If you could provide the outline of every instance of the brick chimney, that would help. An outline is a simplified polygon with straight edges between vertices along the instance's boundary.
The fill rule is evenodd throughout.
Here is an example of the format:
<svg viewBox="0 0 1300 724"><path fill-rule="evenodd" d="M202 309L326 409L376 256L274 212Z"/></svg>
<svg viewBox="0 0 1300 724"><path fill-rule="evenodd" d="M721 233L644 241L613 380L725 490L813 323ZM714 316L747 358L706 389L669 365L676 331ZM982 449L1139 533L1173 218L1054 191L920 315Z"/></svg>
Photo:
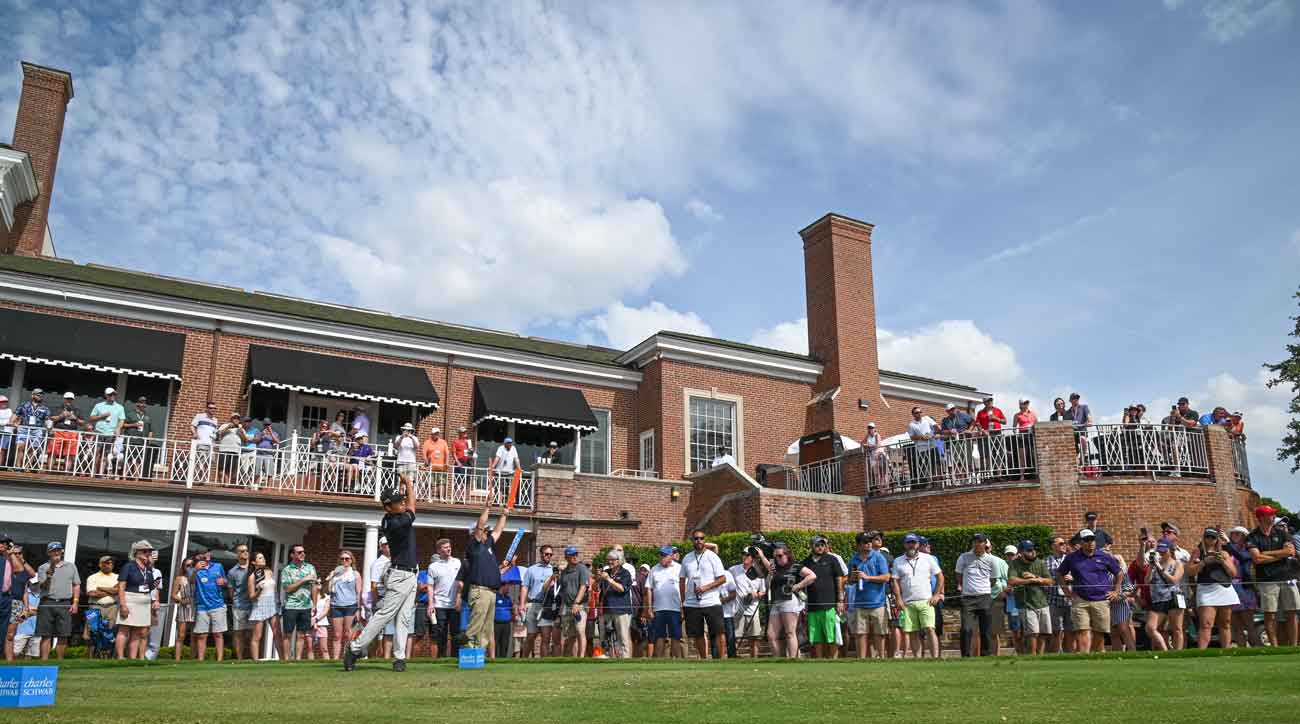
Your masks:
<svg viewBox="0 0 1300 724"><path fill-rule="evenodd" d="M800 231L804 246L809 352L823 362L824 370L814 387L814 394L825 392L839 386L840 390L833 400L809 406L806 417L806 433L834 430L858 439L865 434L867 422L877 413L881 404L871 252L872 224L830 213ZM860 401L868 406L863 410Z"/></svg>
<svg viewBox="0 0 1300 724"><path fill-rule="evenodd" d="M43 251L49 206L51 201L67 105L74 95L71 75L67 72L22 62L23 83L12 141L13 148L28 153L36 175L39 193L36 199L15 209L15 223L5 247L4 252L38 257Z"/></svg>

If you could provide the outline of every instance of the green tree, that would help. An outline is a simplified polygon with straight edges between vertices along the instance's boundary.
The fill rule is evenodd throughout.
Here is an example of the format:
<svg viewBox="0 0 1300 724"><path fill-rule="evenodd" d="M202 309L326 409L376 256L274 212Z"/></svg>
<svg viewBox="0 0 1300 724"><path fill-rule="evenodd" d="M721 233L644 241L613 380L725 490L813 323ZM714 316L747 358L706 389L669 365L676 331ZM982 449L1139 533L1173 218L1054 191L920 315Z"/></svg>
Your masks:
<svg viewBox="0 0 1300 724"><path fill-rule="evenodd" d="M1277 460L1292 460L1292 474L1300 470L1300 315L1291 318L1296 328L1288 335L1298 341L1286 344L1287 358L1279 362L1263 365L1274 375L1266 382L1269 388L1281 385L1290 386L1293 396L1288 407L1291 418L1286 427L1286 432L1277 451ZM1293 295L1300 300L1300 290Z"/></svg>

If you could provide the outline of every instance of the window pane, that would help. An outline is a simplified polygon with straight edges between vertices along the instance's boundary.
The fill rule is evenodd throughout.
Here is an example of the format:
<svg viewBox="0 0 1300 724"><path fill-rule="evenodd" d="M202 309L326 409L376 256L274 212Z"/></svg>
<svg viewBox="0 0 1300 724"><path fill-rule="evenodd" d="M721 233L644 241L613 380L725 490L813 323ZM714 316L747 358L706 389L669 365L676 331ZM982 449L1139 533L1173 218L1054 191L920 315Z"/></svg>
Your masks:
<svg viewBox="0 0 1300 724"><path fill-rule="evenodd" d="M153 427L153 437L161 438L166 436L169 410L169 394L170 380L129 374L124 394L119 394L119 401L129 410L134 408L134 401L142 395L148 398L146 410Z"/></svg>
<svg viewBox="0 0 1300 724"><path fill-rule="evenodd" d="M83 420L89 417L90 411L96 403L102 400L104 388L117 386L117 373L89 370L51 365L28 363L24 377L23 390L17 403L11 402L11 407L16 408L18 404L29 400L31 390L39 388L44 391L44 404L55 414L62 405L64 393L71 392L75 395L73 406Z"/></svg>
<svg viewBox="0 0 1300 724"><path fill-rule="evenodd" d="M574 433L571 429L520 423L516 423L514 439L522 467L526 470L531 470L535 467L537 458L546 452L551 441L558 443L559 454L556 463L572 465L574 460Z"/></svg>
<svg viewBox="0 0 1300 724"><path fill-rule="evenodd" d="M475 467L486 468L491 462L497 448L509 434L509 423L497 420L484 420L476 426L473 432L475 441L475 448L477 455L475 462Z"/></svg>
<svg viewBox="0 0 1300 724"><path fill-rule="evenodd" d="M378 420L372 422L371 434L373 439L369 442L375 446L386 446L388 442L400 436L402 424L413 422L413 410L412 406L393 403L381 403L379 407Z"/></svg>
<svg viewBox="0 0 1300 724"><path fill-rule="evenodd" d="M644 471L651 471L655 470L655 430L650 430L643 434L640 440L640 469Z"/></svg>
<svg viewBox="0 0 1300 724"><path fill-rule="evenodd" d="M253 387L250 399L249 413L257 423L253 426L260 429L262 420L268 418L272 420L272 428L282 440L286 439L289 433L287 429L288 405L289 391L280 389L257 387Z"/></svg>
<svg viewBox="0 0 1300 724"><path fill-rule="evenodd" d="M13 538L15 543L21 547L25 561L35 569L48 560L46 549L48 543L54 541L64 542L67 534L67 527L63 525L42 524L11 521L0 522L0 531L7 533Z"/></svg>
<svg viewBox="0 0 1300 724"><path fill-rule="evenodd" d="M581 471L585 473L600 474L609 474L610 441L610 410L592 410L598 423L598 430L594 432L583 433L581 441Z"/></svg>
<svg viewBox="0 0 1300 724"><path fill-rule="evenodd" d="M689 403L690 418L689 427L690 471L695 472L709 468L718 451L723 448L734 451L735 402L691 397Z"/></svg>

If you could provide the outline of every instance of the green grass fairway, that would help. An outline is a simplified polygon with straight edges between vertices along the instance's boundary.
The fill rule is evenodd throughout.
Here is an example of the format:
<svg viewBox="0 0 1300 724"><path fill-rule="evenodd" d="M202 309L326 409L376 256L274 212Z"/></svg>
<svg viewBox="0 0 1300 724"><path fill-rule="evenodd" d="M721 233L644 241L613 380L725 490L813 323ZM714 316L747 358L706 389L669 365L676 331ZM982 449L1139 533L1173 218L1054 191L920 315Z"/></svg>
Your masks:
<svg viewBox="0 0 1300 724"><path fill-rule="evenodd" d="M716 663L651 661L499 662L482 671L459 671L450 663L412 662L403 676L381 663L361 663L356 673L344 674L336 663L263 664L67 662L60 673L57 706L2 715L6 721L104 724L154 722L447 722L470 721L565 722L687 722L695 724L730 722L817 722L874 720L907 724L928 721L995 722L1089 722L1292 721L1300 709L1300 652L1251 651L1219 656L1179 655L980 659L972 661L796 662L739 660Z"/></svg>

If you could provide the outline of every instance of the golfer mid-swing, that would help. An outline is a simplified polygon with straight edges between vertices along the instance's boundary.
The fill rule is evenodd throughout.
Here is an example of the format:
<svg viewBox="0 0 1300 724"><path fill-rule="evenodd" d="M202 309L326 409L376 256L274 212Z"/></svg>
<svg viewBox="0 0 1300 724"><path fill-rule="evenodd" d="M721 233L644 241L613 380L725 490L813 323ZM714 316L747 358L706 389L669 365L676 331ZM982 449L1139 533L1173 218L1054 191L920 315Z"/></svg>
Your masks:
<svg viewBox="0 0 1300 724"><path fill-rule="evenodd" d="M403 474L400 478L401 489L383 491L381 499L385 512L378 533L387 539L391 553L391 564L385 575L384 587L385 593L376 605L376 609L359 637L350 643L344 650L343 659L344 671L355 670L357 658L384 629L390 621L395 621L395 632L393 638L393 671L405 672L406 644L412 626L413 612L417 589L417 563L416 542L413 526L415 518L415 497L410 480Z"/></svg>

